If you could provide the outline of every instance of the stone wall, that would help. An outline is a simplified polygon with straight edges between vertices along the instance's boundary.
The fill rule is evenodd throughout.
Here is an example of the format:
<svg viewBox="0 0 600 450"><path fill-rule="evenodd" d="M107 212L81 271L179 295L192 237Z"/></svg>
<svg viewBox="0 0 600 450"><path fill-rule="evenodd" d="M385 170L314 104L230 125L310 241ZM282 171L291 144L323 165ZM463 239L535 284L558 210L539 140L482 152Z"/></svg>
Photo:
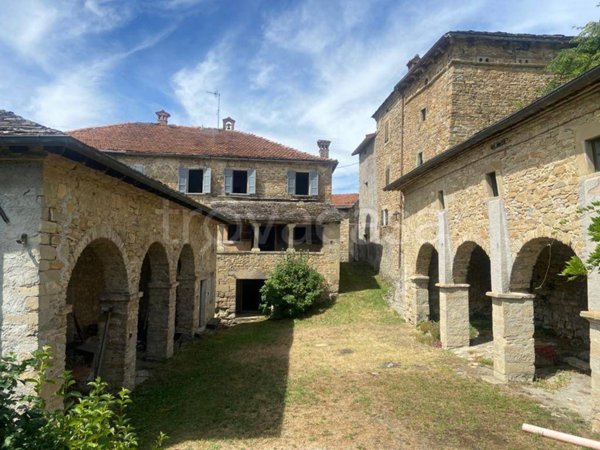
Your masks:
<svg viewBox="0 0 600 450"><path fill-rule="evenodd" d="M211 189L211 194L188 194L193 200L209 205L211 201L236 198L246 199L250 197L259 198L288 199L301 197L288 195L287 178L288 171L319 171L319 201L329 202L331 197L332 175L332 166L330 162L299 162L291 161L222 159L193 156L186 157L129 155L114 154L113 156L129 166L139 164L143 165L145 174L160 181L173 189L178 190L179 167L184 167L189 169L210 167L212 172ZM244 170L249 169L256 169L256 194L252 196L246 195L224 194L224 171L227 168Z"/></svg>
<svg viewBox="0 0 600 450"><path fill-rule="evenodd" d="M236 310L236 283L238 279L266 279L278 262L282 260L286 252L217 252L216 316L229 323L235 318ZM330 294L337 294L339 289L340 257L340 229L338 223L324 224L324 234L322 252L308 252L308 262L324 276L328 286Z"/></svg>
<svg viewBox="0 0 600 450"><path fill-rule="evenodd" d="M172 342L164 346L172 349L176 303L177 263L183 246L188 244L193 248L195 283L194 289L198 289L200 279L214 277L216 266L216 223L200 214L75 162L53 155L36 158L16 155L0 151L0 169L3 182L2 207L11 218L9 229L0 239L2 271L4 278L1 303L2 353L16 352L21 356L45 344L51 345L54 356L54 371L59 374L64 368L67 337L67 315L73 312L73 307L67 303L67 296L87 296L92 288L104 307L112 311L102 376L114 384L132 387L134 382L140 274L143 260L151 244L161 247L167 256L167 285L154 287L154 296L166 305L166 339ZM77 263L93 259L102 264L95 273L83 264L83 272L74 272ZM92 322L96 306L87 309L85 301L81 304L82 322ZM93 280L88 288L80 284L69 291L69 282L77 278ZM194 331L200 330L198 304L188 313L194 317ZM29 235L27 245L17 244L15 236L25 232ZM215 301L209 297L207 316L212 316ZM103 294L97 295L101 284ZM101 318L95 321L101 327Z"/></svg>

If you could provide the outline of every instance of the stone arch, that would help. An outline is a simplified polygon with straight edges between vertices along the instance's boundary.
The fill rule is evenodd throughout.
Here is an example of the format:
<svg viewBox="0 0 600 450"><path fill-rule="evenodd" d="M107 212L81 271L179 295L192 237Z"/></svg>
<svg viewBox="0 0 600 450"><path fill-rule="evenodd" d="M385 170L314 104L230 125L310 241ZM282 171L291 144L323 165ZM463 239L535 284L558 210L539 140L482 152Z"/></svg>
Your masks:
<svg viewBox="0 0 600 450"><path fill-rule="evenodd" d="M190 244L185 244L181 249L177 264L176 314L175 315L175 341L180 337L186 337L191 338L198 323L197 318L199 315L199 302L196 301L197 297L196 292L196 269L194 253Z"/></svg>
<svg viewBox="0 0 600 450"><path fill-rule="evenodd" d="M535 363L538 376L543 376L562 363L564 356L574 356L589 362L589 323L579 315L587 309L587 283L585 279L571 281L560 275L567 261L576 254L570 246L558 240L546 237L540 237L531 240L524 244L516 256L511 273L511 290L518 292L526 292L534 295L532 312L533 316L535 347Z"/></svg>
<svg viewBox="0 0 600 450"><path fill-rule="evenodd" d="M415 282L417 302L417 313L418 321L425 320L439 321L440 316L439 293L439 288L437 285L439 282L439 256L437 251L433 245L429 243L424 243L420 248L417 257L415 268L416 275L413 279Z"/></svg>
<svg viewBox="0 0 600 450"><path fill-rule="evenodd" d="M485 342L492 339L492 301L486 294L491 291L491 263L488 255L482 246L473 241L465 241L457 249L453 261L452 274L455 285L468 285L468 313L470 326L478 331L475 343Z"/></svg>
<svg viewBox="0 0 600 450"><path fill-rule="evenodd" d="M106 381L114 386L130 385L132 367L128 360L136 338L130 338L127 325L129 318L129 306L130 299L128 274L123 252L115 242L106 238L98 238L90 241L86 239L87 244L76 252L77 258L69 277L66 292L67 315L66 338L65 367L72 371L78 389L86 390L87 383L99 375Z"/></svg>
<svg viewBox="0 0 600 450"><path fill-rule="evenodd" d="M175 319L175 296L174 289L176 285L171 282L170 264L166 248L159 242L154 242L149 246L142 263L139 279L139 289L140 295L138 319L138 351L140 355L151 360L159 360L171 357L173 350L173 339Z"/></svg>

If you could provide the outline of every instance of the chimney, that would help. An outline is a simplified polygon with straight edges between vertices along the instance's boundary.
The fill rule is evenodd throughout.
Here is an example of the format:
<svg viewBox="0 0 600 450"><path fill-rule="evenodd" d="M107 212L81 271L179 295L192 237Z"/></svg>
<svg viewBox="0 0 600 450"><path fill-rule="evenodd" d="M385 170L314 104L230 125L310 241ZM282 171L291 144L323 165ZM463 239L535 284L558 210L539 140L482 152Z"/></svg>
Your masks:
<svg viewBox="0 0 600 450"><path fill-rule="evenodd" d="M223 130L231 131L235 130L235 120L230 117L226 117L228 118L223 119Z"/></svg>
<svg viewBox="0 0 600 450"><path fill-rule="evenodd" d="M319 140L318 139L317 144L319 148L320 157L329 159L329 148L331 141L327 140Z"/></svg>
<svg viewBox="0 0 600 450"><path fill-rule="evenodd" d="M162 110L155 113L157 116L157 122L158 124L167 125L168 123L168 119L170 116L171 115L167 112L163 110Z"/></svg>
<svg viewBox="0 0 600 450"><path fill-rule="evenodd" d="M420 57L417 53L412 59L408 61L407 65L409 73L417 64L418 64L421 58Z"/></svg>

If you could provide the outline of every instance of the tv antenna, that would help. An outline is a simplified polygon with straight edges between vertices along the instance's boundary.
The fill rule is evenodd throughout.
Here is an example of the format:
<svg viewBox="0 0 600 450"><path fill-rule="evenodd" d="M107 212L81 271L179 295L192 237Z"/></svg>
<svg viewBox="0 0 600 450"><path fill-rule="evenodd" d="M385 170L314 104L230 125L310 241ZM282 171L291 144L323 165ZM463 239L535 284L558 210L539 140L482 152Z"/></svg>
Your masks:
<svg viewBox="0 0 600 450"><path fill-rule="evenodd" d="M215 128L219 129L220 125L220 99L221 95L220 92L216 91L206 91L206 93L210 94L216 97L217 99L217 127Z"/></svg>

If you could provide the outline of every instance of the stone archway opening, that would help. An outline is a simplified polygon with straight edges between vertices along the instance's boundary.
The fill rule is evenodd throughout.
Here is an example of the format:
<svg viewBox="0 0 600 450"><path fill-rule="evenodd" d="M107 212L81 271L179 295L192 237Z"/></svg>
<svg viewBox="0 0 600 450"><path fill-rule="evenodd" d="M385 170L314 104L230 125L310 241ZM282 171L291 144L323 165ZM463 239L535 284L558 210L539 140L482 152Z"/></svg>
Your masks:
<svg viewBox="0 0 600 450"><path fill-rule="evenodd" d="M489 257L483 248L474 242L468 241L458 246L453 265L453 277L454 283L468 285L468 305L471 345L481 344L493 340L492 323L492 301L486 294L491 291L491 265Z"/></svg>
<svg viewBox="0 0 600 450"><path fill-rule="evenodd" d="M196 288L196 281L194 255L191 245L187 244L182 248L177 265L177 280L175 318L174 337L175 347L185 339L191 339L198 324L196 320L199 305L197 301Z"/></svg>
<svg viewBox="0 0 600 450"><path fill-rule="evenodd" d="M162 360L171 356L173 351L173 341L175 322L175 305L169 273L169 264L167 254L163 246L158 243L154 243L149 248L144 258L140 273L139 289L140 295L137 326L138 330L137 350L138 362L142 360Z"/></svg>
<svg viewBox="0 0 600 450"><path fill-rule="evenodd" d="M559 370L576 370L583 373L589 373L589 354L590 346L589 323L579 314L587 309L587 283L585 279L571 281L561 275L566 263L575 253L571 247L559 241L549 238L539 238L526 243L517 256L511 276L511 290L534 294L533 311L535 359L535 375L539 378L547 378Z"/></svg>
<svg viewBox="0 0 600 450"><path fill-rule="evenodd" d="M417 312L418 321L426 320L427 321L439 322L440 318L439 288L436 286L439 282L439 258L438 253L434 246L428 243L426 243L421 246L417 257L415 282L417 291L417 307L420 311Z"/></svg>
<svg viewBox="0 0 600 450"><path fill-rule="evenodd" d="M67 288L66 303L69 311L67 315L65 368L70 370L76 383L74 388L83 392L87 391L87 383L99 376L114 386L125 384L126 358L128 339L127 334L119 324L122 320L121 311L116 310L114 303L115 299L125 304L129 300L127 272L120 250L114 243L107 239L101 238L93 241L87 245L79 256L71 274Z"/></svg>

